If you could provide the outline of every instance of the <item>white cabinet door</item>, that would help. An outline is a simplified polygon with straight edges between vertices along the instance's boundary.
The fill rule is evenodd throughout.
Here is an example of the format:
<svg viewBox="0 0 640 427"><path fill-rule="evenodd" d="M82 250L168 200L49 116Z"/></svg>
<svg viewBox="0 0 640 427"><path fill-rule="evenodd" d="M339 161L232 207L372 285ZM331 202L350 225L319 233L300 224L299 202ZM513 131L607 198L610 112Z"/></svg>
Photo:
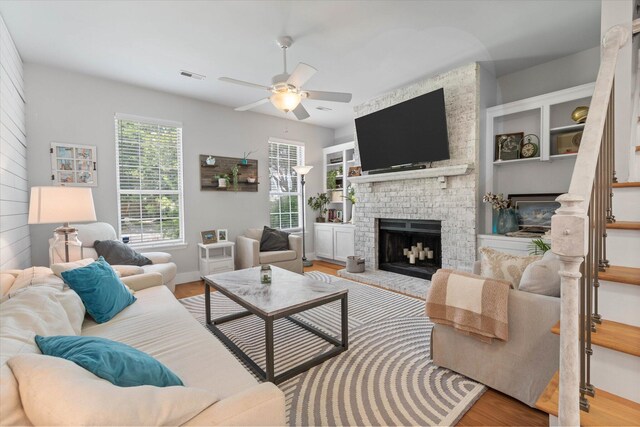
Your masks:
<svg viewBox="0 0 640 427"><path fill-rule="evenodd" d="M320 226L316 225L315 228L314 238L315 252L315 256L329 259L333 259L334 255L333 251L334 247L333 237L333 227L329 226Z"/></svg>
<svg viewBox="0 0 640 427"><path fill-rule="evenodd" d="M334 255L334 259L339 261L346 262L348 256L354 256L354 237L355 231L353 227L336 226L333 233Z"/></svg>

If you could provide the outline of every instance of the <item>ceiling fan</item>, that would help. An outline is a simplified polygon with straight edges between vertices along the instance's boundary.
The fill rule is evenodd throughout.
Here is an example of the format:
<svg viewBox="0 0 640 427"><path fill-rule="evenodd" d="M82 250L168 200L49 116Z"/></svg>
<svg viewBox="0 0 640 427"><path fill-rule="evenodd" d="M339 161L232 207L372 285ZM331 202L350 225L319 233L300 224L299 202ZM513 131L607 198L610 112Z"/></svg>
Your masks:
<svg viewBox="0 0 640 427"><path fill-rule="evenodd" d="M277 38L277 43L283 52L284 72L273 77L271 86L260 85L227 77L220 77L219 80L226 82L264 90L271 92L270 96L249 104L236 108L235 111L246 111L270 101L276 108L287 113L291 111L299 121L311 117L300 101L304 99L349 103L353 95L349 93L303 90L302 86L318 71L313 67L304 63L299 63L290 75L287 71L286 50L293 44L293 39L287 35Z"/></svg>

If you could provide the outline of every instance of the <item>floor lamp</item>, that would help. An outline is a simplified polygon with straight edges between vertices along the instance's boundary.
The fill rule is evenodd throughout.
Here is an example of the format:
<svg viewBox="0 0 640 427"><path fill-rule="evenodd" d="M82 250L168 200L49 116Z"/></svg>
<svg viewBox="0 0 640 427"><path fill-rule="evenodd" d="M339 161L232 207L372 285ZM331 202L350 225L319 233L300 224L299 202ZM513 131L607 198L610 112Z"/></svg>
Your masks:
<svg viewBox="0 0 640 427"><path fill-rule="evenodd" d="M49 224L62 223L63 225L54 229L54 237L50 245L50 260L52 264L64 256L64 261L69 263L71 248L73 248L74 258L81 255L81 243L78 238L76 229L68 224L72 222L87 222L96 221L96 217L91 188L83 187L47 186L43 187L32 187L31 192L29 209L28 224Z"/></svg>
<svg viewBox="0 0 640 427"><path fill-rule="evenodd" d="M296 173L301 176L302 202L302 227L303 249L303 256L302 261L304 267L309 267L314 264L306 258L306 248L305 243L306 239L305 230L305 224L306 220L305 213L305 204L306 204L304 191L305 187L305 175L309 173L313 166L307 166L300 165L292 167Z"/></svg>

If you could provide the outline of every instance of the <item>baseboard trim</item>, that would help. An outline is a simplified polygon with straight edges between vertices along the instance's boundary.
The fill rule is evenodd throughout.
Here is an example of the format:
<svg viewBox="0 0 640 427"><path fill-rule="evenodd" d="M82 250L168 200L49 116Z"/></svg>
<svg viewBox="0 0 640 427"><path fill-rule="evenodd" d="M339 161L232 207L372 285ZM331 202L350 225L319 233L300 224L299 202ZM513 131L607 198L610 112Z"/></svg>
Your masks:
<svg viewBox="0 0 640 427"><path fill-rule="evenodd" d="M192 272L188 272L178 273L175 278L176 284L180 284L192 282L196 281L201 280L200 273L199 271L190 271Z"/></svg>

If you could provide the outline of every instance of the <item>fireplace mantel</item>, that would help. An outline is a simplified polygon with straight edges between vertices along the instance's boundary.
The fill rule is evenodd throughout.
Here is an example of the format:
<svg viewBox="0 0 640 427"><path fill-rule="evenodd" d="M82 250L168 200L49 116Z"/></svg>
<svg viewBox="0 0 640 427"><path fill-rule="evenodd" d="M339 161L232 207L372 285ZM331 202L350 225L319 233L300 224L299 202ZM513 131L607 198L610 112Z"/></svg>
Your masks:
<svg viewBox="0 0 640 427"><path fill-rule="evenodd" d="M461 165L456 165L432 168L376 174L359 176L349 178L350 183L357 183L386 182L390 181L401 180L425 178L434 178L461 175L465 175L469 173L473 170L473 164L459 164Z"/></svg>

